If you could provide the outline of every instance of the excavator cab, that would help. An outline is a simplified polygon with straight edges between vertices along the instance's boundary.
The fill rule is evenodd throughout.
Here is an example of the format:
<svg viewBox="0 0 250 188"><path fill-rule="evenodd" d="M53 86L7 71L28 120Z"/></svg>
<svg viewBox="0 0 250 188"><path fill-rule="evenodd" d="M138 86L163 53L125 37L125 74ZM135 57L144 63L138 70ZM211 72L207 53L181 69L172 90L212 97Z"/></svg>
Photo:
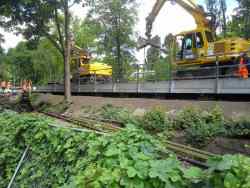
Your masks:
<svg viewBox="0 0 250 188"><path fill-rule="evenodd" d="M211 46L214 41L214 38L211 31L202 29L198 29L192 31L180 33L175 38L176 42L176 47L175 49L177 50L176 55L176 63L179 64L190 64L190 62L197 63L197 61L202 61L198 58L201 58L205 56L212 55L213 50Z"/></svg>

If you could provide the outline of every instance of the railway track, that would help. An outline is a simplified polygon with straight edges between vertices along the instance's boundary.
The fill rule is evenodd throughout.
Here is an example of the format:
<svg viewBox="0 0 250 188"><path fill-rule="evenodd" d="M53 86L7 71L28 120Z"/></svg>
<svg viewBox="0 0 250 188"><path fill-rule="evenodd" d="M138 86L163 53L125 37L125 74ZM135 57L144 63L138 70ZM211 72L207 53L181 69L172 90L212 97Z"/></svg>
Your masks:
<svg viewBox="0 0 250 188"><path fill-rule="evenodd" d="M122 130L122 128L118 126L119 122L116 123L116 125L114 125L114 121L110 122L107 121L109 120L100 120L84 117L77 119L70 116L60 114L52 112L38 112L40 113L47 116L61 120L66 122L71 123L78 126L76 127L79 127L89 129L95 131L102 132L106 133L115 132Z"/></svg>
<svg viewBox="0 0 250 188"><path fill-rule="evenodd" d="M91 130L98 133L112 133L120 131L123 129L122 124L123 123L119 122L113 120L101 119L94 117L82 117L78 119L65 115L59 114L52 112L39 112L44 115L49 116L53 118L59 119L66 122L73 124L79 127ZM177 155L180 160L199 167L202 168L208 168L206 161L211 157L216 157L217 155L204 151L197 149L184 145L169 141L165 141L164 145L166 149L166 151L163 151L163 155L164 154L170 153L168 151L171 151L177 154Z"/></svg>

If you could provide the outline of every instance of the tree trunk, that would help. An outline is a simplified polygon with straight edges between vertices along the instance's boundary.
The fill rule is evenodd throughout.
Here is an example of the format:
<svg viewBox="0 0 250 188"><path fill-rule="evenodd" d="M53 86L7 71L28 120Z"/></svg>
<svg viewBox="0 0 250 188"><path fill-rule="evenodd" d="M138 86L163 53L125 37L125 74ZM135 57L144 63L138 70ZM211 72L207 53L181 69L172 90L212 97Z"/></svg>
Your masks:
<svg viewBox="0 0 250 188"><path fill-rule="evenodd" d="M118 18L116 20L116 40L117 56L118 72L118 78L121 82L123 79L123 65L121 59L121 49L120 34L120 13L119 11Z"/></svg>
<svg viewBox="0 0 250 188"><path fill-rule="evenodd" d="M70 18L69 11L68 0L65 0L64 3L65 21L65 39L64 62L64 91L65 101L68 103L72 102L71 101L71 91L70 74L70 53L71 49L70 44L70 31L69 33Z"/></svg>
<svg viewBox="0 0 250 188"><path fill-rule="evenodd" d="M224 37L226 37L227 31L227 24L226 17L226 13L227 7L226 9L226 4L225 0L221 0L221 4L222 16L222 20L223 18L222 23L223 25L222 26Z"/></svg>

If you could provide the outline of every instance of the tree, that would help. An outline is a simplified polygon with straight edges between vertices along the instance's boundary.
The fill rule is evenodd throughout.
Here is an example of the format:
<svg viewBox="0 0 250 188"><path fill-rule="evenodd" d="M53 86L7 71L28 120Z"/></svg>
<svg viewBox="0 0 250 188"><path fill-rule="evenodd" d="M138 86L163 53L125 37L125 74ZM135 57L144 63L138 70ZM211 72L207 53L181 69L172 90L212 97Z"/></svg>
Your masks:
<svg viewBox="0 0 250 188"><path fill-rule="evenodd" d="M237 0L239 4L239 5L236 10L237 11L236 16L235 16L233 21L236 22L233 24L236 24L238 26L238 30L240 30L240 35L248 39L250 38L250 1L248 0ZM237 28L234 28L234 30L237 29ZM241 31L240 29L241 27Z"/></svg>
<svg viewBox="0 0 250 188"><path fill-rule="evenodd" d="M3 50L4 51L2 47L2 43L4 43L4 41L5 41L3 36L0 32L0 54L3 54Z"/></svg>
<svg viewBox="0 0 250 188"><path fill-rule="evenodd" d="M104 32L102 27L100 23L92 20L91 21L88 17L83 20L79 19L80 18L75 18L72 23L72 29L74 36L75 44L84 49L87 49L93 53L97 54L101 54L101 50L99 48L99 44L98 37Z"/></svg>
<svg viewBox="0 0 250 188"><path fill-rule="evenodd" d="M32 62L34 70L34 79L35 83L43 84L47 84L48 82L53 80L56 81L61 81L63 77L63 61L60 54L56 48L52 45L50 41L46 39L41 39L38 44L37 49L31 51L32 57Z"/></svg>
<svg viewBox="0 0 250 188"><path fill-rule="evenodd" d="M219 7L219 5L218 0L206 0L206 5L208 13L212 16L212 26L211 26L213 31L216 31L220 24L219 22L219 18L218 20L220 14Z"/></svg>
<svg viewBox="0 0 250 188"><path fill-rule="evenodd" d="M225 0L219 0L220 4L220 14L221 12L220 20L222 21L220 21L222 29L224 36L225 38L227 34L227 22L226 17L227 5Z"/></svg>
<svg viewBox="0 0 250 188"><path fill-rule="evenodd" d="M5 0L0 6L0 14L3 16L12 19L5 19L5 23L0 24L6 27L12 26L11 27L16 29L24 35L28 39L34 41L39 41L39 37L46 37L57 49L61 54L63 58L64 64L64 77L65 99L68 102L70 102L71 91L70 82L70 61L71 43L70 28L71 20L70 7L76 3L80 3L80 0L27 0L11 1ZM50 30L55 27L54 31ZM50 27L53 25L54 27Z"/></svg>
<svg viewBox="0 0 250 188"><path fill-rule="evenodd" d="M9 49L9 50L6 56L5 63L9 65L12 79L14 83L15 82L20 83L20 81L24 79L28 79L33 80L34 76L34 71L32 61L32 54L30 50L28 49L27 44L26 42L21 42L15 47L17 48Z"/></svg>
<svg viewBox="0 0 250 188"><path fill-rule="evenodd" d="M30 49L30 45L29 42L20 42L16 47L9 50L7 54L0 55L0 62L1 66L0 70L2 77L8 79L12 79L13 82L20 83L21 80L26 79L32 80L34 84L46 84L52 80L60 80L63 76L63 68L62 59L60 54L57 50L51 43L51 42L46 39L41 39L36 49Z"/></svg>
<svg viewBox="0 0 250 188"><path fill-rule="evenodd" d="M99 0L90 6L90 10L88 16L91 20L97 23L101 24L102 31L98 37L99 45L99 49L103 51L104 62L108 63L113 65L113 77L118 78L120 81L126 73L126 70L122 69L127 66L125 65L135 62L134 53L135 45L136 45L134 37L134 27L137 16L136 11L136 0Z"/></svg>
<svg viewBox="0 0 250 188"><path fill-rule="evenodd" d="M206 0L206 5L208 13L212 16L212 30L216 32L218 28L222 28L221 29L225 38L227 31L227 22L226 17L227 5L225 0Z"/></svg>

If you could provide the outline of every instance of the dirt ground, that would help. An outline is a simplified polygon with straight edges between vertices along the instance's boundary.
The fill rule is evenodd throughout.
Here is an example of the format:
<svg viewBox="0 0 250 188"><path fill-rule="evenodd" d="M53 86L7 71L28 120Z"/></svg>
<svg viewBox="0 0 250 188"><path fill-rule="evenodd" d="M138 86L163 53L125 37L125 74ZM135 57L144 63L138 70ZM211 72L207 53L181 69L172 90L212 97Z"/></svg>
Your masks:
<svg viewBox="0 0 250 188"><path fill-rule="evenodd" d="M116 98L104 97L82 96L72 96L73 104L70 108L71 113L76 113L80 111L84 106L100 107L106 104L111 104L114 106L124 107L128 108L132 110L141 109L146 109L144 110L150 109L154 107L161 107L165 109L170 111L175 110L179 110L185 107L193 106L195 107L199 107L206 110L218 105L222 108L226 116L230 117L240 115L250 115L250 102L238 102L216 101L207 101L185 100L173 100L161 99L139 98ZM40 95L38 100L48 102L51 104L58 104L63 100L63 96L44 94Z"/></svg>

